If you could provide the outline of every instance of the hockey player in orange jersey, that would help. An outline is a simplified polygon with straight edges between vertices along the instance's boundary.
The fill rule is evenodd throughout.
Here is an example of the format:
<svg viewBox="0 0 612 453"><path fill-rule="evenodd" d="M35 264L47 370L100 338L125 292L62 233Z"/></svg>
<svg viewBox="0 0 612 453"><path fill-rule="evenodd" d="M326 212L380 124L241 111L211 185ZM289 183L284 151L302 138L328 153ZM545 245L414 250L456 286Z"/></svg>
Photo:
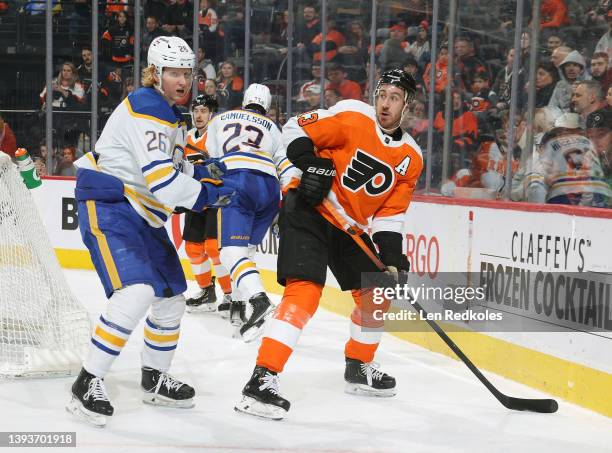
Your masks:
<svg viewBox="0 0 612 453"><path fill-rule="evenodd" d="M421 149L407 133L403 133L399 126L416 91L416 84L411 75L401 70L384 72L376 86L374 107L357 100L342 101L330 109L312 111L290 119L283 129L283 140L287 149L287 157L303 172L299 186L287 193L282 205L279 222L280 236L277 271L279 283L285 286L282 300L267 328L261 344L253 373L243 390L242 400L235 406L236 410L267 418L283 419L291 404L279 394L278 378L297 343L302 330L318 308L328 265L343 290L350 290L356 304L350 322L350 337L345 347L346 368L344 376L348 393L382 396L395 396L395 379L377 368L373 361L382 333L383 322L374 319L372 299L373 295L372 285L362 283L364 273L383 276L376 266L345 230L348 226L358 233L372 251L376 242L381 260L387 267L386 274L396 281L404 277L410 265L402 251L402 235L404 218L423 165ZM371 239L365 232L369 224L373 233ZM387 310L389 302L375 306Z"/></svg>
<svg viewBox="0 0 612 453"><path fill-rule="evenodd" d="M199 213L188 211L185 215L185 224L182 237L185 241L185 250L191 264L193 273L200 288L197 294L186 300L186 308L188 312L209 312L217 309L220 315L225 318L229 318L231 303L231 294L232 290L230 277L228 272L221 262L217 239L217 209L209 208ZM206 160L210 157L205 146L207 135L207 127L210 120L218 109L218 102L214 96L206 95L199 95L192 101L192 116L194 128L189 131L186 142L185 153L188 160L192 162ZM224 294L223 300L217 307L214 278L211 274L211 260L214 265L216 275Z"/></svg>

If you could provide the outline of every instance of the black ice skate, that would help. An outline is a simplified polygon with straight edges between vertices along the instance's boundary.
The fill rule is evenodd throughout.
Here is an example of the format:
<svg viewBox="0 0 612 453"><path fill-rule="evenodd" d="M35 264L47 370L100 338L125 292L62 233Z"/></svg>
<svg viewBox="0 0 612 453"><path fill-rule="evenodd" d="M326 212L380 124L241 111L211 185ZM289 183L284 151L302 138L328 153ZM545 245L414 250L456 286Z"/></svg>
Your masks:
<svg viewBox="0 0 612 453"><path fill-rule="evenodd" d="M193 400L195 394L194 389L190 386L177 380L168 374L164 372L148 367L142 367L142 375L141 386L143 390L143 402L154 405L182 408L192 408L195 404Z"/></svg>
<svg viewBox="0 0 612 453"><path fill-rule="evenodd" d="M232 302L231 295L226 293L223 297L222 302L217 306L217 310L222 319L228 319L230 316L230 309Z"/></svg>
<svg viewBox="0 0 612 453"><path fill-rule="evenodd" d="M345 392L352 394L382 397L390 397L396 395L396 382L394 378L381 371L378 370L378 365L374 362L365 363L355 359L346 358L346 365L344 377L346 382Z"/></svg>
<svg viewBox="0 0 612 453"><path fill-rule="evenodd" d="M263 332L263 326L265 321L273 312L275 308L265 293L258 293L249 299L250 311L250 315L245 323L239 330L240 334L245 342L251 342L260 336Z"/></svg>
<svg viewBox="0 0 612 453"><path fill-rule="evenodd" d="M106 417L113 415L114 409L109 400L105 388L103 379L97 377L91 374L82 368L78 377L72 386L71 390L72 394L72 399L65 409L88 423L98 427L104 427L106 424Z"/></svg>
<svg viewBox="0 0 612 453"><path fill-rule="evenodd" d="M210 312L217 310L216 303L217 297L215 291L215 278L212 277L211 285L201 289L196 295L186 300L186 309L188 313Z"/></svg>
<svg viewBox="0 0 612 453"><path fill-rule="evenodd" d="M236 404L235 410L264 418L279 420L283 419L290 407L289 401L280 396L278 386L278 375L264 367L256 366L250 379L242 391L243 396L240 402Z"/></svg>

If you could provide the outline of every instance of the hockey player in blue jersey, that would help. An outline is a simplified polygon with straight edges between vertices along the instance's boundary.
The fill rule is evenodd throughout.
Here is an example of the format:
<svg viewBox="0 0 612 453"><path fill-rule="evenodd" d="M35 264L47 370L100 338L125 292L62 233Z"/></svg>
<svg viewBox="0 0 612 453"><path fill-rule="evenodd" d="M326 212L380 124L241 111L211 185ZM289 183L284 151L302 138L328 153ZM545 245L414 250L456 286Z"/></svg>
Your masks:
<svg viewBox="0 0 612 453"><path fill-rule="evenodd" d="M267 86L252 83L245 91L241 109L232 110L217 115L209 122L206 148L211 157L218 158L228 169L222 178L237 189L231 204L218 209L218 239L222 262L229 268L233 286L248 303L243 308L239 307L244 323L238 330L244 341L251 341L259 335L264 321L274 308L264 290L254 259L255 248L263 239L279 210L281 187L288 187L293 177L299 177L300 171L287 159L279 128L265 116L271 104L271 95ZM237 313L235 303L232 312Z"/></svg>
<svg viewBox="0 0 612 453"><path fill-rule="evenodd" d="M216 180L212 180L206 166L195 166L184 160L186 128L175 102L183 97L191 85L195 58L188 44L178 37L158 37L152 42L148 51L148 66L143 72L142 87L131 94L112 113L95 147L96 160L90 152L78 162L76 194L81 234L109 299L106 310L97 321L82 370L72 387L72 400L67 407L70 412L97 426L103 426L114 411L106 392L104 378L134 329L145 315L141 386L145 403L185 408L194 406L194 388L167 374L177 346L181 319L185 309L186 281L177 253L163 225L177 207L199 212L205 207L227 203L234 190Z"/></svg>

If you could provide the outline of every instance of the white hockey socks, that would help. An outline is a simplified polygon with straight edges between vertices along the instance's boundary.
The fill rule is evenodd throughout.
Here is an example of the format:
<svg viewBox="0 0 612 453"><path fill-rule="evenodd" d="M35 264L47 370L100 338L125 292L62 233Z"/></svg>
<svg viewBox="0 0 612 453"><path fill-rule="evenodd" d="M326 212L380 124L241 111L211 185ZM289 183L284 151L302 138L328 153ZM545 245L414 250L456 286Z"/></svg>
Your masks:
<svg viewBox="0 0 612 453"><path fill-rule="evenodd" d="M180 324L185 308L185 299L181 294L170 298L159 298L152 304L150 313L145 321L144 334L144 347L142 353L142 366L151 368L165 372L168 371L177 347L179 336Z"/></svg>
<svg viewBox="0 0 612 453"><path fill-rule="evenodd" d="M238 289L246 302L253 296L258 293L265 292L261 279L253 258L255 247L244 247L230 246L221 248L221 260L229 269L233 287Z"/></svg>
<svg viewBox="0 0 612 453"><path fill-rule="evenodd" d="M153 302L157 299L151 286L143 284L129 285L115 292L109 300L106 313L101 314L93 332L87 357L83 365L88 372L103 379L126 343L131 333Z"/></svg>

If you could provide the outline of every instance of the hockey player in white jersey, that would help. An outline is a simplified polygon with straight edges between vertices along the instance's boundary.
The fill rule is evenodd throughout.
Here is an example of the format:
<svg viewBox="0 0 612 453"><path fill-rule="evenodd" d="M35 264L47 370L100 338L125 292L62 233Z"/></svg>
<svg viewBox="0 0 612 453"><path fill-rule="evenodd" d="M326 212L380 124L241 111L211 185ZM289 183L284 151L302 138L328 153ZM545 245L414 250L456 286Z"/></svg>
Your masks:
<svg viewBox="0 0 612 453"><path fill-rule="evenodd" d="M175 37L158 37L151 43L148 53L148 67L143 72L142 87L129 95L115 110L109 119L95 147L96 160L90 152L78 162L76 194L81 234L109 299L106 311L99 318L92 335L88 354L78 377L72 387L72 400L67 407L69 411L95 425L103 426L114 411L106 392L104 378L139 322L148 313L145 324L141 385L144 403L185 408L193 406L194 388L168 375L168 371L177 346L180 324L185 307L186 281L177 253L163 225L176 207L200 212L204 207L228 202L233 190L212 179L205 166L196 167L184 160L186 129L180 113L173 103L183 97L190 87L195 59L192 50L182 39Z"/></svg>
<svg viewBox="0 0 612 453"><path fill-rule="evenodd" d="M274 309L265 292L253 258L256 245L260 244L278 212L280 200L280 187L288 187L293 177L298 177L300 173L286 157L280 131L272 121L264 116L271 105L271 95L267 86L252 83L245 92L241 108L216 115L209 124L206 148L211 157L218 158L228 169L222 178L237 189L230 205L218 209L218 238L222 262L229 268L233 286L241 295L243 300L248 300L239 333L245 341L253 341L261 331L263 321Z"/></svg>

